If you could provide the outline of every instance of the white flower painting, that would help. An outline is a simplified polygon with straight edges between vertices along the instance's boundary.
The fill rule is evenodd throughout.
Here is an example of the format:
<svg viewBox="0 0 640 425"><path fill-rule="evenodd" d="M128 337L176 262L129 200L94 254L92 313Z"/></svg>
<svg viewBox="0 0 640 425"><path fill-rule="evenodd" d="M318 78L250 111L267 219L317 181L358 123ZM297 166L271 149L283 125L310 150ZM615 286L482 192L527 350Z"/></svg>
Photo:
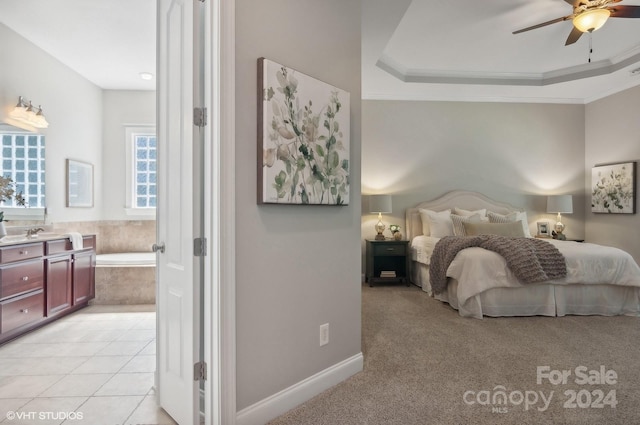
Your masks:
<svg viewBox="0 0 640 425"><path fill-rule="evenodd" d="M598 166L592 168L592 212L597 213L622 213L631 214L635 213L635 178L636 162L630 162L610 165Z"/></svg>
<svg viewBox="0 0 640 425"><path fill-rule="evenodd" d="M258 110L258 203L328 205L349 205L350 170L349 152L350 120L349 93L287 67L261 57L258 61L259 105Z"/></svg>

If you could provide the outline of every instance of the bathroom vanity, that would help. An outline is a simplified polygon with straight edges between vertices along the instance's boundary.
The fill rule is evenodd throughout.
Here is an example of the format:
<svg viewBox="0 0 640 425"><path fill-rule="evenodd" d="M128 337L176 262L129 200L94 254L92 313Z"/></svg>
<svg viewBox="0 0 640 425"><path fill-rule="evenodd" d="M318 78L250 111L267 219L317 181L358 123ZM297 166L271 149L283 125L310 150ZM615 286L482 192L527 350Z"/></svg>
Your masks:
<svg viewBox="0 0 640 425"><path fill-rule="evenodd" d="M88 305L89 300L95 297L95 252L96 242L95 235L83 235L82 249L74 249L70 239L60 234L10 242L0 242L0 344L17 337L27 332Z"/></svg>

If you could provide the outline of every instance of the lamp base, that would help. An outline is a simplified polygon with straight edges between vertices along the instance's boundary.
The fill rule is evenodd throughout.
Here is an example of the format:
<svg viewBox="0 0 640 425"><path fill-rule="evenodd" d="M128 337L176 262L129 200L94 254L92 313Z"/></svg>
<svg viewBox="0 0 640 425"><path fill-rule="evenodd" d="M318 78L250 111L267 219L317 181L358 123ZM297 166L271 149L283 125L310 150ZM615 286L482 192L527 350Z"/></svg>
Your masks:
<svg viewBox="0 0 640 425"><path fill-rule="evenodd" d="M379 233L375 236L375 240L386 240L385 236L381 233Z"/></svg>

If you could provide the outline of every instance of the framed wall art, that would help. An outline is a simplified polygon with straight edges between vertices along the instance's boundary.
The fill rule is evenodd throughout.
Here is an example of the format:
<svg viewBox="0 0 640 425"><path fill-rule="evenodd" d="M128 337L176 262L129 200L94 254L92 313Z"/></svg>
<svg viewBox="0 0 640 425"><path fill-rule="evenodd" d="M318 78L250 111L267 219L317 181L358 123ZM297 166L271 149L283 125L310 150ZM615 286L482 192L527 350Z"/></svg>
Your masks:
<svg viewBox="0 0 640 425"><path fill-rule="evenodd" d="M259 204L327 205L348 205L350 185L350 96L347 92L280 64L264 58L258 58L258 162L257 166L258 186L257 200Z"/></svg>
<svg viewBox="0 0 640 425"><path fill-rule="evenodd" d="M66 207L93 207L93 164L70 159L66 159L66 184L67 188Z"/></svg>
<svg viewBox="0 0 640 425"><path fill-rule="evenodd" d="M537 234L536 236L540 238L548 238L552 237L551 230L551 224L547 221L540 221L542 222L537 222Z"/></svg>
<svg viewBox="0 0 640 425"><path fill-rule="evenodd" d="M636 212L635 202L636 184L636 162L622 163L594 166L592 172L591 210L595 213L632 214Z"/></svg>

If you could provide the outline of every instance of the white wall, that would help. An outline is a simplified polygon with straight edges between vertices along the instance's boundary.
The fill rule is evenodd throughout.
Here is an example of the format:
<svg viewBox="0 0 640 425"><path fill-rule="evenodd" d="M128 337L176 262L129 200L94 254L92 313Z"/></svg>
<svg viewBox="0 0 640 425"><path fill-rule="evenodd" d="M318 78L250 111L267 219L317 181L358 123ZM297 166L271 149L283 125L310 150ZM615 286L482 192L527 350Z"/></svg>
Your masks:
<svg viewBox="0 0 640 425"><path fill-rule="evenodd" d="M582 238L584 234L584 163L584 105L395 101L365 100L362 105L362 148L363 238L373 238L376 217L368 212L367 194L386 193L393 195L393 213L386 215L385 224L399 224L404 227L405 209L425 200L433 199L451 190L461 189L480 192L494 199L527 209L532 234L536 234L536 221L543 220L555 222L555 215L546 213L546 196L550 194L574 194L574 213L563 215L563 221L567 226L566 233L569 238Z"/></svg>
<svg viewBox="0 0 640 425"><path fill-rule="evenodd" d="M102 166L101 157L102 135L102 93L100 89L0 23L0 55L2 62L0 73L0 122L17 103L18 95L42 105L44 113L49 123L49 128L42 131L45 135L46 163L46 198L49 222L62 222L95 220L100 218L102 207ZM65 161L69 158L94 164L94 208L67 208L65 196Z"/></svg>
<svg viewBox="0 0 640 425"><path fill-rule="evenodd" d="M156 100L155 91L127 91L105 90L103 94L103 135L102 160L105 165L103 175L105 186L103 201L103 219L110 220L127 220L144 218L148 219L152 217L127 216L125 212L126 196L125 190L126 184L126 172L124 159L126 155L125 125L155 125L156 119L156 111L155 104Z"/></svg>
<svg viewBox="0 0 640 425"><path fill-rule="evenodd" d="M586 106L586 138L585 167L586 171L585 182L587 201L585 208L587 232L586 236L590 242L613 246L626 250L640 263L640 239L638 229L640 229L640 214L596 214L591 212L590 200L591 184L591 169L594 165L619 162L640 161L640 121L638 117L640 110L640 86L625 91L591 103ZM636 178L636 189L640 180ZM637 212L640 206L636 200Z"/></svg>
<svg viewBox="0 0 640 425"><path fill-rule="evenodd" d="M361 352L360 279L360 1L318 0L236 0L236 136L237 286L237 408L241 410ZM257 119L257 59L262 56L351 92L351 168L350 205L345 207L256 205ZM319 325L330 323L330 344L319 348Z"/></svg>

